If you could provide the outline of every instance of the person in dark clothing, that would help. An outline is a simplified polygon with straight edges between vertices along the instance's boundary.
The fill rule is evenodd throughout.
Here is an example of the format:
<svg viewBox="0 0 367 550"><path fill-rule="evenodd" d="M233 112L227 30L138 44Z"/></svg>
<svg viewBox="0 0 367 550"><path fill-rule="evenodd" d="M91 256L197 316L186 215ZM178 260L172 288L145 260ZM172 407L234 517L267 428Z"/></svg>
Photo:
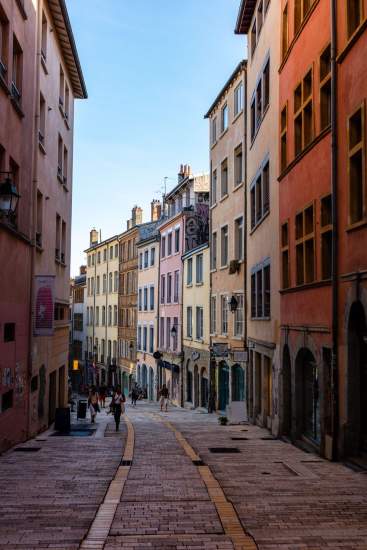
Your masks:
<svg viewBox="0 0 367 550"><path fill-rule="evenodd" d="M132 390L131 395L131 404L134 406L136 406L136 403L138 399L139 395L138 390L136 385L135 385Z"/></svg>
<svg viewBox="0 0 367 550"><path fill-rule="evenodd" d="M120 422L121 414L124 414L125 410L125 398L124 394L122 394L120 386L118 386L115 393L113 394L111 404L111 408L113 408L113 412L116 426L116 432L120 431L119 430L119 426Z"/></svg>
<svg viewBox="0 0 367 550"><path fill-rule="evenodd" d="M163 411L163 407L165 406L165 411L167 412L169 397L169 391L165 384L164 383L159 393L160 397L160 410Z"/></svg>

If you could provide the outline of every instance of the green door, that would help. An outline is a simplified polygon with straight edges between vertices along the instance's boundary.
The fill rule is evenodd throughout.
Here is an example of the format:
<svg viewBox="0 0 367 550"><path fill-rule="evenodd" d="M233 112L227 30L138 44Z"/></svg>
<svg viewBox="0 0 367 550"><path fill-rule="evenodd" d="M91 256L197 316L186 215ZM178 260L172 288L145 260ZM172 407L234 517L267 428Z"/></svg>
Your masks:
<svg viewBox="0 0 367 550"><path fill-rule="evenodd" d="M229 402L229 368L226 363L222 363L219 367L219 398L218 407L220 411L225 411L227 406Z"/></svg>

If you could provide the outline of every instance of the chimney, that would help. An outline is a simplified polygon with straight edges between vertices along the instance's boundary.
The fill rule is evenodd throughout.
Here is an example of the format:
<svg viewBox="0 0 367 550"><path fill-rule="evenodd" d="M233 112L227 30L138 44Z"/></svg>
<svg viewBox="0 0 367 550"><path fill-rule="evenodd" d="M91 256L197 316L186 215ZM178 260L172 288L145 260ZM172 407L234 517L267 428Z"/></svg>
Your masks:
<svg viewBox="0 0 367 550"><path fill-rule="evenodd" d="M92 246L96 244L98 244L98 232L94 227L90 232L90 246Z"/></svg>
<svg viewBox="0 0 367 550"><path fill-rule="evenodd" d="M132 227L142 224L143 214L143 213L142 209L138 206L134 206L134 207L132 210Z"/></svg>
<svg viewBox="0 0 367 550"><path fill-rule="evenodd" d="M191 166L187 164L183 165L182 163L180 166L180 169L178 175L178 183L180 183L182 181L187 177L191 176Z"/></svg>
<svg viewBox="0 0 367 550"><path fill-rule="evenodd" d="M162 208L161 203L159 200L154 199L151 203L151 221L153 222L158 221L161 217Z"/></svg>
<svg viewBox="0 0 367 550"><path fill-rule="evenodd" d="M85 275L87 271L87 267L86 265L82 265L81 267L80 265L80 275Z"/></svg>
<svg viewBox="0 0 367 550"><path fill-rule="evenodd" d="M128 220L127 221L127 230L129 230L132 226L132 220L130 219Z"/></svg>

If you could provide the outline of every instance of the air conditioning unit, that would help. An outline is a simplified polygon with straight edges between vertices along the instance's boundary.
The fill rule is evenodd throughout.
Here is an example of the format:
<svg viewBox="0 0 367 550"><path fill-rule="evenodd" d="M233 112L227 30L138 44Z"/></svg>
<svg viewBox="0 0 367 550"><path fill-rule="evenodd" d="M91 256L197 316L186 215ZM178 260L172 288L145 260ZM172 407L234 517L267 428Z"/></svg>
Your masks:
<svg viewBox="0 0 367 550"><path fill-rule="evenodd" d="M229 272L230 274L234 274L238 272L239 272L240 268L240 264L238 260L232 260L230 261Z"/></svg>

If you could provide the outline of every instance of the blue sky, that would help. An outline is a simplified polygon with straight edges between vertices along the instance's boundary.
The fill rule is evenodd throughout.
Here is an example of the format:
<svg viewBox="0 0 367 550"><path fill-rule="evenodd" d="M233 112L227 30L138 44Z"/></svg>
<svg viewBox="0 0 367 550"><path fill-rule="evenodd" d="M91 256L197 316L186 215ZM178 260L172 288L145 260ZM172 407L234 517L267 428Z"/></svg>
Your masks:
<svg viewBox="0 0 367 550"><path fill-rule="evenodd" d="M133 205L140 204L148 221L151 198L159 198L165 176L175 179L168 180L168 188L175 184L178 168L181 163L190 164L194 172L208 171L209 163L208 140L208 123L202 117L238 62L245 57L245 45L243 36L235 36L233 32L240 0L66 0L89 95L89 99L76 102L75 119L73 211L71 275L75 275L84 259L83 251L88 245L90 229L94 226L102 231L102 239L107 238L124 230Z"/></svg>

